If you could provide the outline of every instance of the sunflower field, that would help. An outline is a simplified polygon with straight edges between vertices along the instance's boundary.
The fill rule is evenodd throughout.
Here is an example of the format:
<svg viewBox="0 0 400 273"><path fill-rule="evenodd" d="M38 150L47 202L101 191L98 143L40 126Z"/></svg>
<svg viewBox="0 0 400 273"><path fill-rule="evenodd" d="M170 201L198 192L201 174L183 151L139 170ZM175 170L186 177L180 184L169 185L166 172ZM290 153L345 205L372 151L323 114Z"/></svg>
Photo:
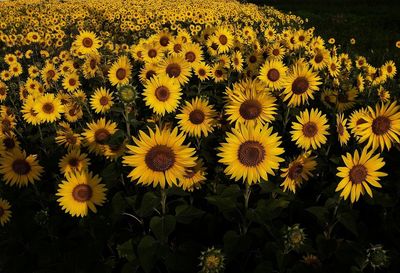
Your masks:
<svg viewBox="0 0 400 273"><path fill-rule="evenodd" d="M192 272L211 273L234 272L255 273L336 272L399 272L400 264L400 158L400 86L395 60L388 59L378 65L371 65L367 56L358 54L336 43L334 37L320 37L314 27L307 27L305 19L273 8L234 1L186 0L171 1L151 0L18 0L0 2L0 272L11 273L125 273ZM393 47L400 47L400 40Z"/></svg>

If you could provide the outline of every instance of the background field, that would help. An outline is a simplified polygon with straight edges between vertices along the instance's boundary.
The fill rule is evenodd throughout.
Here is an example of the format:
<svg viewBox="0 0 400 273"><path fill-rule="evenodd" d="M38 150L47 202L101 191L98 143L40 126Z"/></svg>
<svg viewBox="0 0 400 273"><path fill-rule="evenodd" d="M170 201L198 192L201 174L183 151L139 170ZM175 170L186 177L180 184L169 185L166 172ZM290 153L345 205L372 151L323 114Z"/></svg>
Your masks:
<svg viewBox="0 0 400 273"><path fill-rule="evenodd" d="M395 42L400 39L400 1L392 0L320 0L253 0L252 3L270 5L287 12L292 11L293 13L309 20L306 26L310 27L315 26L318 34L325 38L334 37L339 44L346 48L351 47L351 53L367 56L372 65L381 65L384 60L393 59L396 63L400 63L400 49L395 47ZM356 45L350 45L350 37L356 39Z"/></svg>

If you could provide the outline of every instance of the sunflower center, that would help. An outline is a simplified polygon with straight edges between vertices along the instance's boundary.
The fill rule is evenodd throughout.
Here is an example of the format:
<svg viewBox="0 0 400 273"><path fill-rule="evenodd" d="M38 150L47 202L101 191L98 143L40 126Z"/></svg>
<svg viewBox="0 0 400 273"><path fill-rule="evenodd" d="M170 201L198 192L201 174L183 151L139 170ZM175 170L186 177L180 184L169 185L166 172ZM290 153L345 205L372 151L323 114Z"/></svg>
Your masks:
<svg viewBox="0 0 400 273"><path fill-rule="evenodd" d="M168 45L169 43L169 38L165 36L164 36L160 38L160 45L164 47Z"/></svg>
<svg viewBox="0 0 400 273"><path fill-rule="evenodd" d="M100 101L99 101L102 106L106 106L108 104L109 100L106 96L102 96L100 99Z"/></svg>
<svg viewBox="0 0 400 273"><path fill-rule="evenodd" d="M90 59L90 67L91 69L95 69L96 67L96 63L97 65L96 60L92 59L91 61Z"/></svg>
<svg viewBox="0 0 400 273"><path fill-rule="evenodd" d="M155 71L151 70L150 70L146 72L146 79L148 79L148 80L152 78L152 77L156 75Z"/></svg>
<svg viewBox="0 0 400 273"><path fill-rule="evenodd" d="M314 59L316 63L321 63L323 60L323 55L321 54L317 54Z"/></svg>
<svg viewBox="0 0 400 273"><path fill-rule="evenodd" d="M390 73L393 71L392 66L388 66L387 68L387 72Z"/></svg>
<svg viewBox="0 0 400 273"><path fill-rule="evenodd" d="M76 80L74 79L69 79L69 85L71 86L75 86L76 82Z"/></svg>
<svg viewBox="0 0 400 273"><path fill-rule="evenodd" d="M195 53L191 52L187 52L185 55L185 59L189 62L194 62L196 58L196 57Z"/></svg>
<svg viewBox="0 0 400 273"><path fill-rule="evenodd" d="M262 106L260 102L256 100L248 100L244 102L243 102L240 107L239 112L242 117L247 120L251 120L256 118L261 114L262 110Z"/></svg>
<svg viewBox="0 0 400 273"><path fill-rule="evenodd" d="M125 79L126 75L127 75L127 71L123 68L118 68L118 70L116 72L116 76L118 80L122 80Z"/></svg>
<svg viewBox="0 0 400 273"><path fill-rule="evenodd" d="M147 153L145 157L145 162L146 164L151 170L161 172L167 171L169 169L174 165L175 161L175 154L173 150L169 147L165 145L159 145L152 147Z"/></svg>
<svg viewBox="0 0 400 273"><path fill-rule="evenodd" d="M215 71L215 75L217 78L221 78L223 75L223 74L222 70L218 69L216 70Z"/></svg>
<svg viewBox="0 0 400 273"><path fill-rule="evenodd" d="M70 166L75 168L78 167L80 160L77 158L70 158L70 161L69 159L68 163Z"/></svg>
<svg viewBox="0 0 400 273"><path fill-rule="evenodd" d="M365 166L360 164L358 165L353 166L349 173L350 179L354 184L358 184L362 183L366 179L368 172Z"/></svg>
<svg viewBox="0 0 400 273"><path fill-rule="evenodd" d="M4 87L0 87L0 95L4 96L6 93L6 89Z"/></svg>
<svg viewBox="0 0 400 273"><path fill-rule="evenodd" d="M288 177L293 180L296 180L301 174L303 170L303 165L300 163L296 163L290 167L288 171Z"/></svg>
<svg viewBox="0 0 400 273"><path fill-rule="evenodd" d="M187 169L184 175L184 178L189 179L194 177L196 173L193 169Z"/></svg>
<svg viewBox="0 0 400 273"><path fill-rule="evenodd" d="M240 162L244 165L248 167L254 167L256 166L264 160L265 156L265 150L262 144L256 141L246 141L240 145L238 152L238 158Z"/></svg>
<svg viewBox="0 0 400 273"><path fill-rule="evenodd" d="M48 102L49 103L45 103L42 107L43 112L47 113L45 114L50 114L54 112L54 106L53 104Z"/></svg>
<svg viewBox="0 0 400 273"><path fill-rule="evenodd" d="M257 57L253 55L251 57L250 55L249 62L252 63L256 63L257 61Z"/></svg>
<svg viewBox="0 0 400 273"><path fill-rule="evenodd" d="M20 175L24 175L28 174L31 170L31 166L26 160L22 159L16 159L12 164L12 169L16 174Z"/></svg>
<svg viewBox="0 0 400 273"><path fill-rule="evenodd" d="M372 130L374 134L378 135L382 135L386 133L390 128L391 123L389 118L388 118L384 116L380 116L376 118L375 118L372 123Z"/></svg>
<svg viewBox="0 0 400 273"><path fill-rule="evenodd" d="M317 125L313 122L308 122L303 125L302 131L305 137L311 138L315 136L317 134L318 130L318 129Z"/></svg>
<svg viewBox="0 0 400 273"><path fill-rule="evenodd" d="M174 52L177 53L181 52L182 51L182 47L181 44L175 44L173 48Z"/></svg>
<svg viewBox="0 0 400 273"><path fill-rule="evenodd" d="M76 144L77 140L77 139L74 135L70 134L67 134L65 137L67 143L71 144L72 145Z"/></svg>
<svg viewBox="0 0 400 273"><path fill-rule="evenodd" d="M85 202L91 199L93 192L92 188L89 185L85 184L80 184L76 186L75 186L72 192L72 195L75 200L79 202Z"/></svg>
<svg viewBox="0 0 400 273"><path fill-rule="evenodd" d="M343 136L344 132L344 128L342 124L343 123L339 123L337 127L337 131L340 136Z"/></svg>
<svg viewBox="0 0 400 273"><path fill-rule="evenodd" d="M348 95L345 93L340 93L338 96L338 101L342 103L346 103L349 102Z"/></svg>
<svg viewBox="0 0 400 273"><path fill-rule="evenodd" d="M238 58L234 58L234 63L237 67L240 63L240 62Z"/></svg>
<svg viewBox="0 0 400 273"><path fill-rule="evenodd" d="M87 37L83 39L82 42L83 46L89 48L93 46L93 40L90 38Z"/></svg>
<svg viewBox="0 0 400 273"><path fill-rule="evenodd" d="M228 41L228 39L226 35L220 35L219 37L219 41L222 45L226 45Z"/></svg>
<svg viewBox="0 0 400 273"><path fill-rule="evenodd" d="M189 113L189 119L191 122L192 123L198 125L196 124L201 124L205 120L205 116L204 112L198 109L196 109Z"/></svg>
<svg viewBox="0 0 400 273"><path fill-rule="evenodd" d="M281 53L280 52L279 49L273 49L272 51L272 55L277 56Z"/></svg>
<svg viewBox="0 0 400 273"><path fill-rule="evenodd" d="M148 53L148 56L151 58L153 58L157 56L157 51L154 49L150 49Z"/></svg>
<svg viewBox="0 0 400 273"><path fill-rule="evenodd" d="M280 76L280 74L278 70L274 68L273 68L269 70L267 74L267 78L271 81L274 82L278 80L279 80Z"/></svg>
<svg viewBox="0 0 400 273"><path fill-rule="evenodd" d="M163 102L168 100L169 96L170 96L170 92L168 88L164 86L159 86L155 91L155 95L158 100Z"/></svg>
<svg viewBox="0 0 400 273"><path fill-rule="evenodd" d="M103 128L99 129L95 132L95 141L99 144L103 144L107 141L110 136L111 135L109 131Z"/></svg>
<svg viewBox="0 0 400 273"><path fill-rule="evenodd" d="M15 143L14 139L10 137L3 139L3 144L7 150L11 150L12 149L16 146Z"/></svg>
<svg viewBox="0 0 400 273"><path fill-rule="evenodd" d="M309 84L308 80L304 77L299 77L295 79L292 84L292 90L294 94L299 95L303 94L304 93L308 90L309 86Z"/></svg>
<svg viewBox="0 0 400 273"><path fill-rule="evenodd" d="M356 125L358 125L363 124L367 122L365 119L361 118L360 118L356 121Z"/></svg>
<svg viewBox="0 0 400 273"><path fill-rule="evenodd" d="M5 212L3 208L1 206L0 208L0 219L4 214Z"/></svg>
<svg viewBox="0 0 400 273"><path fill-rule="evenodd" d="M206 71L205 70L201 68L201 69L198 70L198 74L201 76L205 76L206 75Z"/></svg>
<svg viewBox="0 0 400 273"><path fill-rule="evenodd" d="M218 44L214 43L212 43L211 47L213 50L217 50L218 48Z"/></svg>
<svg viewBox="0 0 400 273"><path fill-rule="evenodd" d="M175 63L172 63L168 65L166 69L166 72L170 78L173 77L177 77L179 76L181 72L181 68L179 64Z"/></svg>

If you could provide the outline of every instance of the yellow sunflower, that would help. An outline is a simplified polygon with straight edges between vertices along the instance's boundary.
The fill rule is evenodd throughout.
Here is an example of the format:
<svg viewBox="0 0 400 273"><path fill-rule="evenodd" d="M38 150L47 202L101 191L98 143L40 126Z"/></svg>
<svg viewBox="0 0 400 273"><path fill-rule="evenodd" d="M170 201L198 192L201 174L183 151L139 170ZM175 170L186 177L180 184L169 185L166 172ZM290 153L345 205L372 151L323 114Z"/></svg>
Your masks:
<svg viewBox="0 0 400 273"><path fill-rule="evenodd" d="M226 108L226 114L229 116L228 119L231 123L238 123L253 126L256 124L263 124L271 122L275 119L276 109L277 111L276 99L265 90L260 90L257 85L258 80L247 80L234 84L233 90L227 90L228 98L229 99Z"/></svg>
<svg viewBox="0 0 400 273"><path fill-rule="evenodd" d="M244 60L242 54L240 51L235 51L232 55L231 59L232 69L237 72L242 72L244 67L243 68Z"/></svg>
<svg viewBox="0 0 400 273"><path fill-rule="evenodd" d="M187 43L183 45L181 54L183 55L185 60L192 66L198 63L203 61L203 52L199 44L193 43Z"/></svg>
<svg viewBox="0 0 400 273"><path fill-rule="evenodd" d="M365 192L372 197L372 191L370 186L381 188L381 184L379 183L380 177L386 176L387 174L379 171L385 164L382 158L379 157L379 154L374 155L372 150L368 151L365 146L360 155L358 151L355 151L353 156L349 153L342 156L345 166L336 168L338 171L337 176L341 178L341 180L336 189L336 191L342 191L340 195L342 197L346 200L350 196L351 203L353 203L359 200L360 195L364 195Z"/></svg>
<svg viewBox="0 0 400 273"><path fill-rule="evenodd" d="M212 75L211 71L211 67L203 62L201 62L199 63L194 65L193 69L196 76L202 81L209 79Z"/></svg>
<svg viewBox="0 0 400 273"><path fill-rule="evenodd" d="M105 113L110 110L114 103L113 100L113 92L111 92L105 88L103 87L99 87L101 88L96 89L91 97L90 101L91 107L96 113Z"/></svg>
<svg viewBox="0 0 400 273"><path fill-rule="evenodd" d="M66 75L63 80L62 83L63 88L68 91L71 92L72 92L76 90L80 87L81 84L79 80L79 76L75 73L71 73L67 75Z"/></svg>
<svg viewBox="0 0 400 273"><path fill-rule="evenodd" d="M316 72L314 72L305 65L295 65L292 70L288 75L283 85L285 89L282 93L284 101L288 101L288 106L298 106L308 101L309 98L314 99L313 93L319 90L319 86L321 83L321 79Z"/></svg>
<svg viewBox="0 0 400 273"><path fill-rule="evenodd" d="M337 114L336 117L336 127L340 144L341 146L346 145L349 139L350 139L350 135L347 129L347 119L344 119L344 118L343 114Z"/></svg>
<svg viewBox="0 0 400 273"><path fill-rule="evenodd" d="M101 46L101 42L100 41L93 32L89 31L82 31L76 38L76 46L78 47L78 51L85 55L91 53L98 50Z"/></svg>
<svg viewBox="0 0 400 273"><path fill-rule="evenodd" d="M37 161L37 155L31 155L27 156L25 151L16 150L13 152L4 154L0 159L0 173L3 174L3 178L6 184L13 186L15 185L19 187L26 186L30 183L34 183L35 181L40 179L41 174L43 171L43 167L41 167Z"/></svg>
<svg viewBox="0 0 400 273"><path fill-rule="evenodd" d="M91 123L87 123L87 127L82 134L86 141L86 143L89 147L89 151L94 153L98 155L102 155L104 148L104 146L112 135L117 131L117 123L110 121L106 121L105 117Z"/></svg>
<svg viewBox="0 0 400 273"><path fill-rule="evenodd" d="M54 122L59 119L61 118L61 113L65 112L64 111L64 108L62 104L60 99L56 97L52 93L48 93L43 95L36 98L35 101L34 110L37 114L37 118L41 123L48 122Z"/></svg>
<svg viewBox="0 0 400 273"><path fill-rule="evenodd" d="M348 128L350 129L352 133L355 137L360 136L360 130L359 125L360 125L367 122L365 118L365 116L369 113L367 109L366 108L362 108L358 110L354 110L351 114L349 118Z"/></svg>
<svg viewBox="0 0 400 273"><path fill-rule="evenodd" d="M311 66L314 70L319 71L326 67L328 65L329 59L329 51L325 49L317 49L310 61Z"/></svg>
<svg viewBox="0 0 400 273"><path fill-rule="evenodd" d="M59 124L60 128L56 131L56 135L55 139L57 144L61 146L62 145L69 150L73 149L77 149L81 147L82 138L79 134L75 133L74 132L70 126L69 123L62 122Z"/></svg>
<svg viewBox="0 0 400 273"><path fill-rule="evenodd" d="M281 177L285 179L281 185L284 191L289 190L295 193L297 188L300 187L303 181L308 181L309 177L313 177L312 171L315 170L317 163L315 160L316 156L310 156L311 152L306 152L300 155L294 160L290 162L288 168L282 168L282 172Z"/></svg>
<svg viewBox="0 0 400 273"><path fill-rule="evenodd" d="M176 80L180 85L182 85L188 82L191 75L191 69L189 64L183 57L179 56L169 56L169 57L160 62L159 65L158 74L166 75L168 78Z"/></svg>
<svg viewBox="0 0 400 273"><path fill-rule="evenodd" d="M186 105L181 108L181 113L177 115L179 125L182 131L191 136L199 138L203 135L207 137L209 133L213 131L213 128L215 124L215 120L216 112L210 104L209 106L208 100L197 97L190 102L186 100Z"/></svg>
<svg viewBox="0 0 400 273"><path fill-rule="evenodd" d="M387 76L388 78L393 79L397 72L396 66L394 62L391 60L389 61L388 61L382 66L381 70L383 75Z"/></svg>
<svg viewBox="0 0 400 273"><path fill-rule="evenodd" d="M62 174L66 174L65 173L69 174L75 172L79 172L87 170L87 169L90 164L90 158L88 158L86 153L81 153L79 149L74 149L69 152L64 156L61 159L59 163L59 167Z"/></svg>
<svg viewBox="0 0 400 273"><path fill-rule="evenodd" d="M335 98L336 107L339 112L342 112L352 108L356 103L356 100L358 93L357 89L354 87L350 87L352 88L347 88L343 90L337 90L333 92L333 96L334 95L336 99Z"/></svg>
<svg viewBox="0 0 400 273"><path fill-rule="evenodd" d="M224 173L231 176L229 177L237 181L241 179L246 183L250 185L260 182L260 178L268 182L268 175L274 175L274 170L279 169L279 163L285 160L278 156L284 153L284 149L280 147L281 141L281 137L276 133L272 133L272 127L258 125L247 127L242 124L232 129L232 133L228 132L225 141L227 142L220 145L218 156L222 158L218 161L227 166Z"/></svg>
<svg viewBox="0 0 400 273"><path fill-rule="evenodd" d="M372 150L376 150L379 146L382 151L386 148L389 150L391 147L393 142L399 143L400 141L399 137L400 133L400 106L398 106L396 102L390 103L383 104L376 104L375 111L372 107L368 106L369 115L362 116L366 122L358 125L360 138L359 139L359 143L367 142L366 146L367 148L372 147Z"/></svg>
<svg viewBox="0 0 400 273"><path fill-rule="evenodd" d="M129 79L131 75L132 71L131 65L129 60L127 56L120 56L116 62L112 65L109 71L108 76L110 82L113 86L120 85L125 85L129 83Z"/></svg>
<svg viewBox="0 0 400 273"><path fill-rule="evenodd" d="M287 68L283 63L283 62L275 60L270 60L272 61L266 61L264 65L262 66L260 70L260 75L257 77L262 81L270 88L274 90L278 90L282 88L283 84L284 83L287 70Z"/></svg>
<svg viewBox="0 0 400 273"><path fill-rule="evenodd" d="M176 128L171 131L167 129L160 130L157 126L155 132L149 128L149 135L140 130L139 134L139 138L132 137L136 145L127 145L128 151L131 155L123 156L123 163L133 169L128 176L132 181L136 180L138 184L158 186L165 188L166 186L179 185L178 181L181 181L184 177L188 168L196 166L195 149L183 144L185 137L184 133L178 134L178 129Z"/></svg>
<svg viewBox="0 0 400 273"><path fill-rule="evenodd" d="M228 52L233 45L234 39L234 38L229 29L225 27L218 27L215 31L213 37L211 38L212 42L216 44L218 53L223 53Z"/></svg>
<svg viewBox="0 0 400 273"><path fill-rule="evenodd" d="M295 141L297 146L306 150L310 149L312 147L314 150L318 148L327 141L326 135L329 135L328 129L329 129L328 121L325 114L321 114L323 113L317 109L311 109L310 113L307 108L305 111L301 112L299 116L296 117L299 122L293 122L292 127L291 136L292 134L292 141Z"/></svg>
<svg viewBox="0 0 400 273"><path fill-rule="evenodd" d="M35 100L33 96L29 95L25 101L23 103L22 107L21 112L23 115L23 120L29 124L36 125L40 123L40 119L38 117L38 113L34 110L35 108Z"/></svg>
<svg viewBox="0 0 400 273"><path fill-rule="evenodd" d="M0 102L2 102L7 98L7 94L8 88L6 84L4 82L0 81Z"/></svg>
<svg viewBox="0 0 400 273"><path fill-rule="evenodd" d="M13 133L7 133L0 136L0 153L3 154L7 153L8 152L14 152L18 150L20 150L20 143L17 138Z"/></svg>
<svg viewBox="0 0 400 273"><path fill-rule="evenodd" d="M175 111L179 104L180 99L182 95L180 86L177 82L165 76L156 76L147 81L144 87L143 95L146 105L150 107L154 112L160 115L164 115L166 113L170 113Z"/></svg>
<svg viewBox="0 0 400 273"><path fill-rule="evenodd" d="M104 184L101 183L101 178L97 175L93 176L91 172L82 172L78 173L74 172L75 173L66 173L66 179L60 185L56 195L59 197L58 201L63 210L73 216L82 217L86 216L88 213L88 209L95 213L97 212L96 206L102 206L106 199L105 193L107 190Z"/></svg>
<svg viewBox="0 0 400 273"><path fill-rule="evenodd" d="M1 226L3 226L10 221L11 216L12 214L11 209L10 211L11 206L7 200L0 198L0 222Z"/></svg>
<svg viewBox="0 0 400 273"><path fill-rule="evenodd" d="M179 180L179 187L180 187L184 190L191 192L195 190L200 188L202 183L204 183L206 179L206 170L204 166L203 167L203 163L202 159L198 159L195 166L187 169L183 178Z"/></svg>

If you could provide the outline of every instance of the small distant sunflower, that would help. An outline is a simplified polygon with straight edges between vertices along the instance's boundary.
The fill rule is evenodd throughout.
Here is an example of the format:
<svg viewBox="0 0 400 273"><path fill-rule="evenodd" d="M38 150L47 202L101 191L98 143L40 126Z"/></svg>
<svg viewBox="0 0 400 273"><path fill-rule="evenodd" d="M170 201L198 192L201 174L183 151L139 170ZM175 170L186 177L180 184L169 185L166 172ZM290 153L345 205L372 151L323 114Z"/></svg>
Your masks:
<svg viewBox="0 0 400 273"><path fill-rule="evenodd" d="M104 146L112 135L117 131L117 123L110 121L106 121L105 117L87 124L87 127L82 134L86 141L89 147L89 151L101 155L103 152Z"/></svg>
<svg viewBox="0 0 400 273"><path fill-rule="evenodd" d="M306 152L300 155L294 160L290 162L288 168L282 168L282 172L281 177L285 179L281 185L284 191L289 190L295 193L297 188L300 187L303 181L308 181L309 177L313 177L312 171L315 170L317 163L315 160L316 156L310 156L312 152Z"/></svg>
<svg viewBox="0 0 400 273"><path fill-rule="evenodd" d="M243 67L244 61L242 54L240 51L235 51L232 56L231 59L232 63L232 67L234 71L238 72L242 72L243 71Z"/></svg>
<svg viewBox="0 0 400 273"><path fill-rule="evenodd" d="M8 90L7 86L4 82L0 81L0 102L2 102L6 99L7 95L7 90Z"/></svg>
<svg viewBox="0 0 400 273"><path fill-rule="evenodd" d="M221 144L218 155L221 159L218 161L226 165L225 172L229 176L236 181L242 179L244 183L251 185L260 182L260 178L268 182L268 175L274 175L274 170L279 169L279 162L285 161L279 156L284 153L284 149L280 147L281 143L280 136L276 133L272 133L272 127L257 125L248 127L242 124L237 127L232 129L232 133L228 132L225 140L226 142Z"/></svg>
<svg viewBox="0 0 400 273"><path fill-rule="evenodd" d="M214 119L217 113L213 110L212 105L209 105L208 100L197 97L190 102L186 100L186 105L181 108L181 113L177 115L179 125L182 131L188 134L199 138L203 135L207 137L209 133L213 131L213 126L216 124Z"/></svg>
<svg viewBox="0 0 400 273"><path fill-rule="evenodd" d="M68 123L62 122L61 121L60 126L61 128L56 131L56 135L55 140L58 145L62 145L69 150L73 149L77 149L81 147L82 137L78 134L73 131Z"/></svg>
<svg viewBox="0 0 400 273"><path fill-rule="evenodd" d="M325 49L317 49L315 54L313 56L310 61L311 66L314 70L319 71L326 67L328 67L327 66L329 62L329 51Z"/></svg>
<svg viewBox="0 0 400 273"><path fill-rule="evenodd" d="M96 113L105 113L110 110L114 103L113 100L113 92L111 92L105 88L103 87L99 87L101 88L96 89L91 97L90 101L91 107Z"/></svg>
<svg viewBox="0 0 400 273"><path fill-rule="evenodd" d="M195 166L187 169L183 178L179 180L179 186L184 190L191 192L195 190L200 188L202 183L204 183L206 179L206 173L205 168L203 165L203 161L200 159L198 159Z"/></svg>
<svg viewBox="0 0 400 273"><path fill-rule="evenodd" d="M262 66L260 70L260 75L257 77L262 81L270 88L274 90L278 90L282 88L285 79L287 68L281 61L272 60L270 61L266 61L264 65Z"/></svg>
<svg viewBox="0 0 400 273"><path fill-rule="evenodd" d="M345 111L352 108L356 103L356 99L358 95L357 89L353 87L342 90L337 90L333 92L333 94L336 98L335 104L338 111L341 112Z"/></svg>
<svg viewBox="0 0 400 273"><path fill-rule="evenodd" d="M347 129L347 119L344 119L344 117L342 113L336 115L336 127L340 144L341 146L346 145L350 137L350 135Z"/></svg>
<svg viewBox="0 0 400 273"><path fill-rule="evenodd" d="M334 57L329 58L328 64L327 65L329 74L336 79L339 75L341 67L341 63L339 59L336 56Z"/></svg>
<svg viewBox="0 0 400 273"><path fill-rule="evenodd" d="M149 128L149 135L140 130L139 134L139 138L133 138L135 145L127 145L128 151L131 155L123 156L123 163L133 168L128 176L133 181L137 180L138 184L158 186L165 188L166 186L179 185L178 182L183 179L188 169L196 165L195 149L183 144L185 137L184 133L178 134L177 128L171 131L168 129L161 130L157 127L155 132Z"/></svg>
<svg viewBox="0 0 400 273"><path fill-rule="evenodd" d="M110 82L113 86L120 85L125 85L129 83L129 79L131 75L132 71L131 65L129 60L127 56L120 56L116 62L112 65L109 71L108 76Z"/></svg>
<svg viewBox="0 0 400 273"><path fill-rule="evenodd" d="M212 76L211 69L211 67L203 62L199 62L201 63L196 64L193 68L195 75L201 80L199 81L204 81L208 79Z"/></svg>
<svg viewBox="0 0 400 273"><path fill-rule="evenodd" d="M92 51L96 51L101 47L101 43L100 40L96 37L95 33L88 31L82 31L76 38L76 44L78 48L79 52L80 52L85 55L94 52Z"/></svg>
<svg viewBox="0 0 400 273"><path fill-rule="evenodd" d="M38 120L42 123L47 122L54 122L59 119L61 118L61 113L65 112L64 111L64 108L62 104L60 99L56 97L51 93L47 93L35 99L35 103L34 110L37 114L37 116Z"/></svg>
<svg viewBox="0 0 400 273"><path fill-rule="evenodd" d="M203 53L201 48L200 45L199 45L195 43L187 43L183 45L181 54L182 54L187 62L193 66L193 65L203 61Z"/></svg>
<svg viewBox="0 0 400 273"><path fill-rule="evenodd" d="M66 154L66 155L62 157L59 163L60 172L63 174L67 173L68 174L75 172L79 172L87 170L87 169L90 164L90 159L88 158L86 153L81 153L79 149L75 149L70 151Z"/></svg>
<svg viewBox="0 0 400 273"><path fill-rule="evenodd" d="M154 112L160 115L164 115L166 113L170 113L175 111L179 104L180 99L182 95L180 86L177 82L165 76L158 76L152 78L145 83L143 94L146 105L150 107Z"/></svg>
<svg viewBox="0 0 400 273"><path fill-rule="evenodd" d="M360 135L359 142L362 143L367 142L366 146L367 148L372 147L372 150L376 150L379 146L382 151L386 148L389 150L391 147L393 142L398 143L400 142L399 136L400 134L400 106L398 106L396 102L389 103L383 104L376 104L375 111L372 107L368 106L369 114L362 117L366 121L358 126Z"/></svg>
<svg viewBox="0 0 400 273"><path fill-rule="evenodd" d="M377 90L377 94L379 98L379 100L383 103L388 103L386 102L390 101L391 95L390 97L390 92L384 88L382 87L384 86L380 86Z"/></svg>
<svg viewBox="0 0 400 273"><path fill-rule="evenodd" d="M233 36L228 28L222 27L218 27L215 31L212 40L218 46L217 50L219 53L223 53L228 52L233 45L234 40Z"/></svg>
<svg viewBox="0 0 400 273"><path fill-rule="evenodd" d="M301 112L299 116L296 117L299 122L293 122L292 127L291 136L292 134L292 141L295 141L297 146L306 150L311 148L315 150L327 141L326 135L329 134L328 130L329 128L328 121L325 114L321 114L323 113L317 109L311 109L310 113L307 108L305 111Z"/></svg>
<svg viewBox="0 0 400 273"><path fill-rule="evenodd" d="M268 47L267 50L268 58L272 60L282 60L286 54L286 51L280 43L274 43L274 44Z"/></svg>
<svg viewBox="0 0 400 273"><path fill-rule="evenodd" d="M164 75L166 75L168 78L176 80L180 85L182 85L188 82L191 75L191 71L189 63L182 57L178 56L174 57L170 56L164 60L160 62L159 67L158 73Z"/></svg>
<svg viewBox="0 0 400 273"><path fill-rule="evenodd" d="M362 109L355 110L352 112L349 118L348 128L352 131L351 132L355 137L360 136L360 130L359 125L360 125L367 122L365 118L365 116L369 114L368 110L365 108L360 108Z"/></svg>
<svg viewBox="0 0 400 273"><path fill-rule="evenodd" d="M143 83L144 83L157 75L157 65L152 63L145 63L145 65L141 68L139 76L140 81Z"/></svg>
<svg viewBox="0 0 400 273"><path fill-rule="evenodd" d="M388 61L382 66L381 70L383 75L386 75L388 78L393 79L397 72L396 66L394 62L391 60L389 61Z"/></svg>
<svg viewBox="0 0 400 273"><path fill-rule="evenodd" d="M79 80L79 76L75 73L71 73L67 75L63 78L62 84L64 88L64 89L70 92L72 92L79 88L81 84Z"/></svg>
<svg viewBox="0 0 400 273"><path fill-rule="evenodd" d="M9 134L4 134L0 136L0 153L3 154L9 152L13 153L20 149L20 143L17 138L13 133L7 133Z"/></svg>
<svg viewBox="0 0 400 273"><path fill-rule="evenodd" d="M37 161L36 155L31 155L27 156L25 151L16 150L12 152L4 154L0 159L0 173L3 174L3 178L6 184L13 186L15 185L19 187L26 186L30 183L34 183L35 181L40 179L41 174L43 171L43 167L41 167Z"/></svg>
<svg viewBox="0 0 400 273"><path fill-rule="evenodd" d="M265 91L259 91L256 87L254 81L248 80L249 81L244 81L234 84L233 90L228 90L227 93L229 99L226 108L226 114L229 116L228 119L231 123L238 123L253 126L257 124L263 124L271 122L275 119L276 109L277 111L276 99Z"/></svg>
<svg viewBox="0 0 400 273"><path fill-rule="evenodd" d="M104 184L101 183L101 178L97 175L93 176L91 172L83 172L77 173L75 172L66 174L66 180L62 181L56 194L59 198L58 201L63 210L73 216L82 217L86 216L88 213L88 209L95 213L97 212L96 206L102 206L106 199L106 195L105 193L107 190Z"/></svg>
<svg viewBox="0 0 400 273"><path fill-rule="evenodd" d="M0 198L0 222L1 226L3 226L10 221L11 216L12 214L11 209L10 211L11 206L7 200Z"/></svg>
<svg viewBox="0 0 400 273"><path fill-rule="evenodd" d="M314 99L313 93L319 90L319 86L321 83L321 79L316 72L314 72L304 65L295 65L291 71L286 78L284 85L285 89L282 93L284 101L288 101L288 106L298 106L308 101L309 98Z"/></svg>
<svg viewBox="0 0 400 273"><path fill-rule="evenodd" d="M341 178L341 180L336 189L336 191L342 191L340 195L342 197L346 200L350 196L351 203L353 203L359 200L360 195L364 195L365 192L372 197L372 191L370 186L381 188L381 184L379 183L380 177L386 176L387 174L379 171L385 164L382 158L379 157L379 154L374 155L372 150L368 151L365 146L360 155L357 149L354 153L354 156L347 152L346 156L342 156L345 166L336 168L338 171L337 176Z"/></svg>

